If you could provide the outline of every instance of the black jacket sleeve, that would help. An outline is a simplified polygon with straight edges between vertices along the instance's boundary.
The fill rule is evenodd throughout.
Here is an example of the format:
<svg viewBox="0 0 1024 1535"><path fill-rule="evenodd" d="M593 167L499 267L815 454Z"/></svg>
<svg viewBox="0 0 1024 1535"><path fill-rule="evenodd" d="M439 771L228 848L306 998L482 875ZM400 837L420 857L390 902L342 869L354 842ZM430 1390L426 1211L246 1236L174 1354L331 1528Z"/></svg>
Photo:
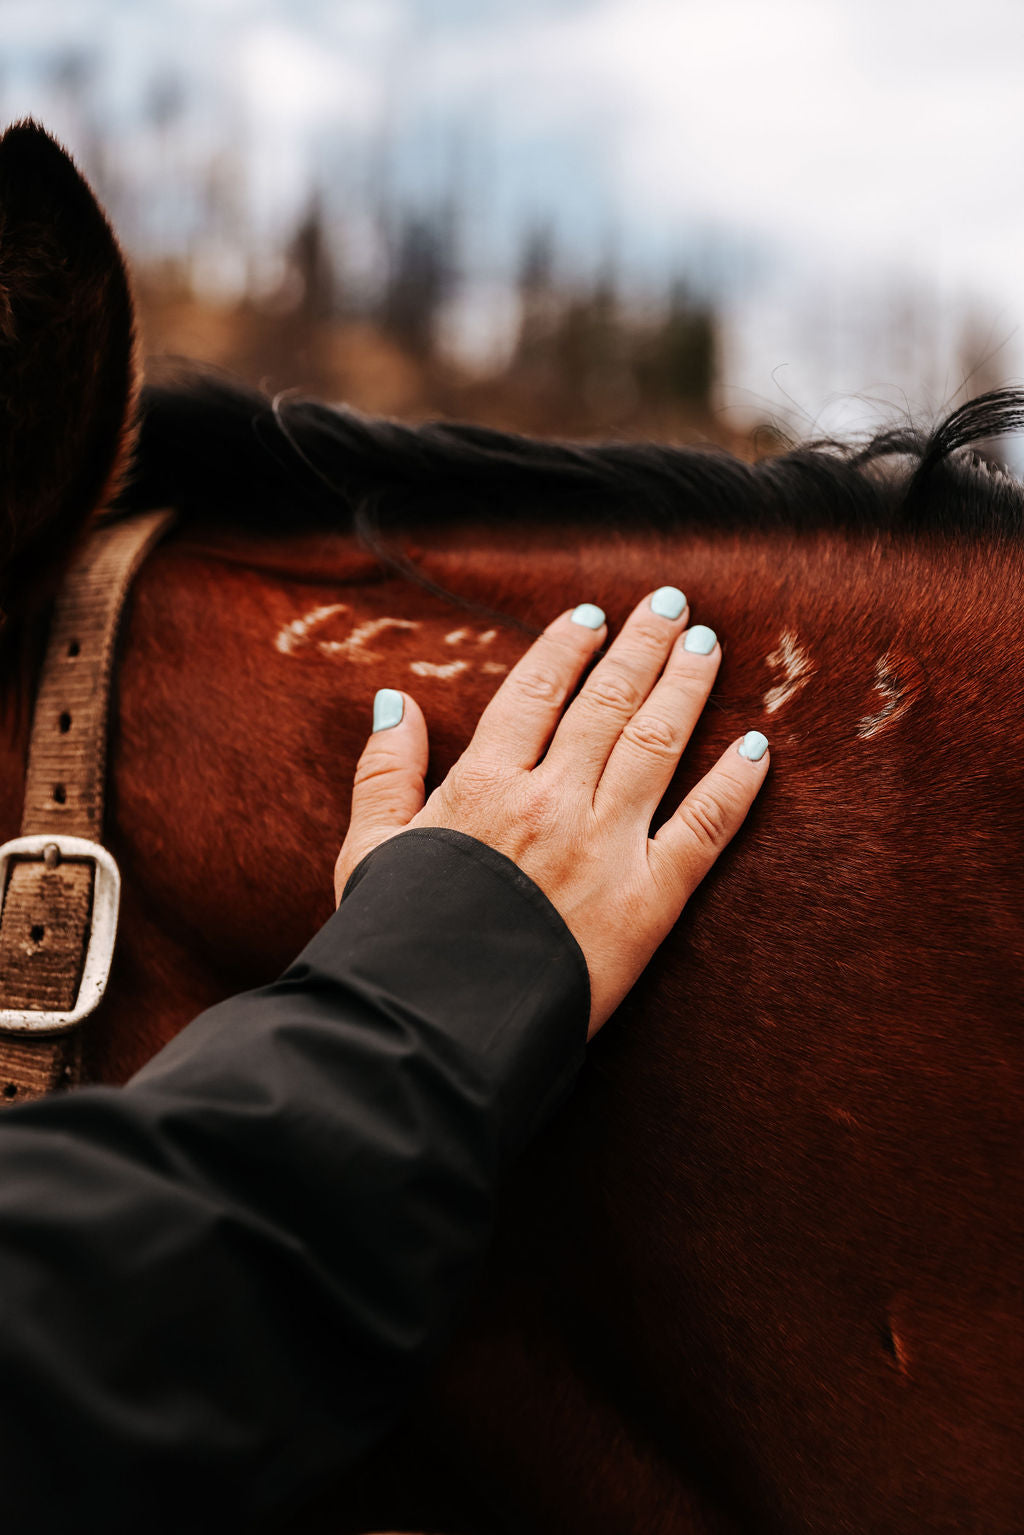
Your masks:
<svg viewBox="0 0 1024 1535"><path fill-rule="evenodd" d="M457 832L406 831L369 855L352 875L341 907L277 983L216 1006L197 1019L124 1088L95 1088L8 1111L0 1120L0 1505L5 1532L243 1530L352 1461L389 1428L448 1333L455 1305L486 1240L496 1182L502 1169L566 1094L582 1058L589 1008L586 961L562 920L538 888L504 856Z"/></svg>

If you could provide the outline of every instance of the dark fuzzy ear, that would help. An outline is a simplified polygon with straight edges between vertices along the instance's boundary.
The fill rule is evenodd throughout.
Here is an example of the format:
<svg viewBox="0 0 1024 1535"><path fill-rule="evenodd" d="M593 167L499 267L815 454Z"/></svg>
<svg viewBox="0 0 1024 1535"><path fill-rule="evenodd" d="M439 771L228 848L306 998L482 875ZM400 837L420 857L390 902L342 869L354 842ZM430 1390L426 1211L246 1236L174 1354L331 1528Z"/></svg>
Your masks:
<svg viewBox="0 0 1024 1535"><path fill-rule="evenodd" d="M90 516L114 493L130 451L136 387L133 309L126 268L114 235L92 193L65 151L37 124L24 121L0 136L0 603L20 606L27 592L45 587L64 562Z"/></svg>

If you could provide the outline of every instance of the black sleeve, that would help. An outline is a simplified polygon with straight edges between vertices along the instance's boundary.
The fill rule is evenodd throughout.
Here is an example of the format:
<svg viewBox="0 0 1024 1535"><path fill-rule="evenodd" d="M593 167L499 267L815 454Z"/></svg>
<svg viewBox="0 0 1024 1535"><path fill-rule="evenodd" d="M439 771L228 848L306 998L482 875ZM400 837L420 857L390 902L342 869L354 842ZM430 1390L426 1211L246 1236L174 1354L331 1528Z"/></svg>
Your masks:
<svg viewBox="0 0 1024 1535"><path fill-rule="evenodd" d="M390 1426L447 1334L455 1306L486 1240L498 1174L567 1093L582 1059L589 1009L589 979L579 946L542 892L505 857L457 832L404 832L369 855L353 874L341 907L277 983L216 1006L193 1022L124 1088L95 1088L7 1111L0 1119L0 1513L8 1532L242 1530L353 1460Z"/></svg>

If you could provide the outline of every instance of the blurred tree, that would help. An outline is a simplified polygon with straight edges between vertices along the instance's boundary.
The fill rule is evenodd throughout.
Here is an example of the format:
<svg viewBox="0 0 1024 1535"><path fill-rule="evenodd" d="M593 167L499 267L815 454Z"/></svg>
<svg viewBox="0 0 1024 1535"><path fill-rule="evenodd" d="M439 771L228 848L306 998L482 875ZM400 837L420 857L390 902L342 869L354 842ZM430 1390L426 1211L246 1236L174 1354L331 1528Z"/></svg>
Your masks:
<svg viewBox="0 0 1024 1535"><path fill-rule="evenodd" d="M338 306L339 276L327 232L320 192L314 192L307 209L296 229L288 251L288 263L296 278L297 310L302 322L313 327L334 317Z"/></svg>
<svg viewBox="0 0 1024 1535"><path fill-rule="evenodd" d="M514 360L520 365L537 363L550 366L552 344L558 321L560 306L556 285L556 250L554 234L549 222L530 227L524 236L519 266L518 290L520 305L520 325Z"/></svg>
<svg viewBox="0 0 1024 1535"><path fill-rule="evenodd" d="M555 337L555 357L560 387L574 394L578 392L594 405L609 405L631 392L626 341L627 319L621 307L615 274L610 264L599 274L590 290L578 293L569 299L562 312Z"/></svg>
<svg viewBox="0 0 1024 1535"><path fill-rule="evenodd" d="M450 204L431 216L407 211L399 215L397 228L389 242L388 276L382 300L380 317L384 330L415 357L423 359L434 355L440 310L450 296L456 279L456 221Z"/></svg>
<svg viewBox="0 0 1024 1535"><path fill-rule="evenodd" d="M315 190L286 243L276 285L243 304L237 312L245 372L277 387L298 387L317 393L332 395L337 385L332 351L340 285L320 191Z"/></svg>
<svg viewBox="0 0 1024 1535"><path fill-rule="evenodd" d="M644 400L678 403L703 410L709 409L715 376L717 343L715 315L709 305L692 299L686 282L678 279L672 286L667 307L660 321L640 341L635 352L635 373Z"/></svg>
<svg viewBox="0 0 1024 1535"><path fill-rule="evenodd" d="M201 268L210 251L217 253L232 252L247 274L240 285L246 292L268 287L260 278L272 259L271 253L257 244L250 229L244 161L237 145L220 145L210 149L203 165L197 193L197 226L192 232L190 259L194 278L197 267Z"/></svg>

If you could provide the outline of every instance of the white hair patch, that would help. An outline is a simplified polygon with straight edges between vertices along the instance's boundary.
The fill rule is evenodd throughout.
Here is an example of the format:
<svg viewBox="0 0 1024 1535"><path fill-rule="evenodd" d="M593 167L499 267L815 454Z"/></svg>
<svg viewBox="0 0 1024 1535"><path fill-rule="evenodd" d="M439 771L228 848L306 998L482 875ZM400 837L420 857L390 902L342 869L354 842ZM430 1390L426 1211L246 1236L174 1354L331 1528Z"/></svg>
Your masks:
<svg viewBox="0 0 1024 1535"><path fill-rule="evenodd" d="M415 674L422 677L448 679L470 669L470 662L463 660L459 660L448 663L434 663L422 660L410 662L410 670Z"/></svg>
<svg viewBox="0 0 1024 1535"><path fill-rule="evenodd" d="M911 696L901 688L899 678L895 670L891 653L887 652L876 662L874 687L884 700L881 708L877 713L863 717L858 723L857 734L860 739L870 739L907 712L912 702Z"/></svg>
<svg viewBox="0 0 1024 1535"><path fill-rule="evenodd" d="M286 655L291 654L312 644L311 631L318 627L328 619L335 616L349 611L348 604L337 603L317 607L302 617L291 621L282 628L276 637L275 648L281 653Z"/></svg>
<svg viewBox="0 0 1024 1535"><path fill-rule="evenodd" d="M405 631L418 629L421 625L414 621L385 617L364 621L343 641L321 641L318 647L324 655L344 657L361 664L372 664L377 658L370 648L370 642L389 630Z"/></svg>
<svg viewBox="0 0 1024 1535"><path fill-rule="evenodd" d="M781 681L766 691L762 699L766 712L773 713L792 698L797 692L805 686L814 670L808 651L799 643L796 633L786 630L780 637L778 648L765 657L769 666L782 669L783 677Z"/></svg>
<svg viewBox="0 0 1024 1535"><path fill-rule="evenodd" d="M316 632L329 620L350 611L349 604L336 603L316 607L306 614L285 625L276 636L275 647L282 654L291 655L305 648L313 648L321 655L334 658L345 658L363 664L371 664L376 658L370 647L373 640L388 630L417 630L420 626L418 622L390 617L383 617L365 621L354 628L348 636L341 640L316 639Z"/></svg>

